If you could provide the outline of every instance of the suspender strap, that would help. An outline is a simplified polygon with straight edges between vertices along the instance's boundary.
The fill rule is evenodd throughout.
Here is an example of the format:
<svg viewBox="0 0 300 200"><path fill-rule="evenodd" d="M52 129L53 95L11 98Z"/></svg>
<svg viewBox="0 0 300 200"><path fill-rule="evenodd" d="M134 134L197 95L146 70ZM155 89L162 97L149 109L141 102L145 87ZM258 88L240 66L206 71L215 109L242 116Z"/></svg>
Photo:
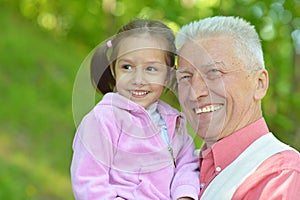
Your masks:
<svg viewBox="0 0 300 200"><path fill-rule="evenodd" d="M257 140L253 143L235 160L219 174L216 176L206 189L201 197L201 200L208 200L215 199L230 200L238 187L244 180L248 177L267 159L273 155L279 152L287 150L291 150L292 148L275 138L272 133L268 133Z"/></svg>

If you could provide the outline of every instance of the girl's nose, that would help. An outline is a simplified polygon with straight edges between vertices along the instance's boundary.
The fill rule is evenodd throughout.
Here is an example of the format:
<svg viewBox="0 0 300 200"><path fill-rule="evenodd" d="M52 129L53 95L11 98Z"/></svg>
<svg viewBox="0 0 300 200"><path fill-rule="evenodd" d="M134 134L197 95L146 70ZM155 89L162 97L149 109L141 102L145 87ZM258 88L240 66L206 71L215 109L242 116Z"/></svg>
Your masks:
<svg viewBox="0 0 300 200"><path fill-rule="evenodd" d="M145 85L146 81L145 80L145 75L143 70L137 68L133 74L132 80L133 84L134 84L138 86Z"/></svg>

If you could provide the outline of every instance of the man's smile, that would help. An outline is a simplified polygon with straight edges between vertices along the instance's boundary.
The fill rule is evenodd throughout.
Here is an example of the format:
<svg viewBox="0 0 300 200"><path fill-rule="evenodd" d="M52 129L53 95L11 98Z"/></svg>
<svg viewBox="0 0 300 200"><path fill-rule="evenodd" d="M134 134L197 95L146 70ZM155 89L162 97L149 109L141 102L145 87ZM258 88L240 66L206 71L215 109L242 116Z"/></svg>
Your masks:
<svg viewBox="0 0 300 200"><path fill-rule="evenodd" d="M199 108L195 108L193 109L196 114L200 114L204 113L213 112L220 109L222 107L223 107L224 104L218 104L216 105L209 105Z"/></svg>

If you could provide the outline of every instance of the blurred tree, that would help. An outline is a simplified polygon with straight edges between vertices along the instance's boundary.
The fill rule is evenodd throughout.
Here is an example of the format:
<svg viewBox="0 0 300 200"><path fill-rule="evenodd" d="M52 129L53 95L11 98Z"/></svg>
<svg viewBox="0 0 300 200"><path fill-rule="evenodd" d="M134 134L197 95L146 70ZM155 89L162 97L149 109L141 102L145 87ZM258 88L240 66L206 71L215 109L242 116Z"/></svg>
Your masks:
<svg viewBox="0 0 300 200"><path fill-rule="evenodd" d="M168 24L176 33L182 25L195 20L216 15L231 15L243 17L255 26L261 38L265 55L266 66L270 75L270 84L268 93L263 102L264 114L272 132L283 141L290 144L300 150L300 11L300 0L160 0L146 1L118 0L0 0L0 71L1 89L0 108L0 199L52 199L71 199L72 194L69 175L69 168L71 153L71 145L75 130L72 115L71 105L75 74L79 67L81 61L93 48L112 35L124 24L134 18L148 18L160 20ZM195 137L196 144L199 148L201 142L200 137ZM85 97L88 91L78 94ZM169 96L165 95L164 99L169 101ZM82 113L88 110L82 106ZM178 105L178 101L174 101L172 105ZM193 134L190 125L189 130Z"/></svg>
<svg viewBox="0 0 300 200"><path fill-rule="evenodd" d="M72 1L58 0L54 1L48 0L16 0L12 1L4 0L0 0L0 5L6 5L21 13L24 17L33 22L42 29L51 33L58 38L63 39L74 40L86 47L86 50L92 49L99 43L115 33L118 28L129 20L138 17L157 19L163 21L173 28L175 32L183 25L193 20L215 15L237 15L246 19L254 24L261 37L265 54L266 65L270 74L270 88L267 96L263 103L265 115L272 131L281 139L300 149L300 127L299 123L300 113L300 96L299 91L300 69L300 0L267 0L263 1L253 0L167 0L142 1L122 0L76 0Z"/></svg>

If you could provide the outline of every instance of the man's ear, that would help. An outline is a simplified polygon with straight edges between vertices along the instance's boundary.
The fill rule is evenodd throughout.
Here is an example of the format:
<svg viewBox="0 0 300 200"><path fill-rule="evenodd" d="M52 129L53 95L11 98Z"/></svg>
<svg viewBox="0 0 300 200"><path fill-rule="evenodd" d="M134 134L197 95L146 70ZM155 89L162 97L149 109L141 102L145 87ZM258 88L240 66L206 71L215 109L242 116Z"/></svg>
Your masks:
<svg viewBox="0 0 300 200"><path fill-rule="evenodd" d="M164 83L164 87L169 89L170 90L174 92L174 90L175 92L177 87L176 83L177 85L176 78L176 70L174 65L172 68L171 66L168 72L167 76Z"/></svg>
<svg viewBox="0 0 300 200"><path fill-rule="evenodd" d="M255 92L254 97L255 100L259 100L263 99L267 92L269 81L268 74L267 70L263 69L258 71L257 71L255 75L255 79L257 83Z"/></svg>
<svg viewBox="0 0 300 200"><path fill-rule="evenodd" d="M170 70L168 72L165 82L166 83L173 80L175 77L176 79L176 66L175 65L171 67L170 66Z"/></svg>

